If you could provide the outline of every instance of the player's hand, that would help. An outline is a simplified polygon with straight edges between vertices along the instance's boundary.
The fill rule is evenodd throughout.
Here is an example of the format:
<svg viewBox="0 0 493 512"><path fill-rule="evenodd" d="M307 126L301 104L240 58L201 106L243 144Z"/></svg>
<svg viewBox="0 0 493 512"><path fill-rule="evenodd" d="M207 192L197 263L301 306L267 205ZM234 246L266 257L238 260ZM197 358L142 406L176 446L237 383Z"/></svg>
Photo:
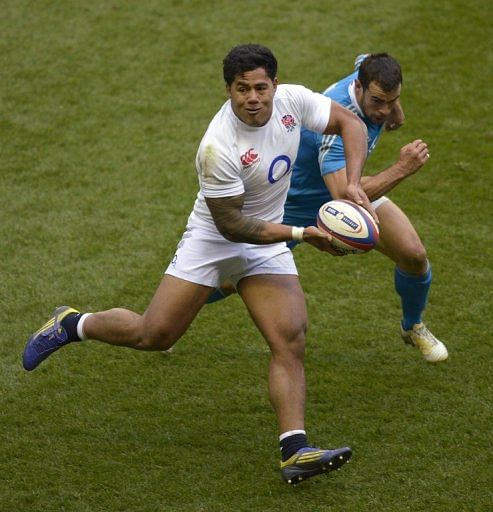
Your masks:
<svg viewBox="0 0 493 512"><path fill-rule="evenodd" d="M403 169L407 176L412 174L419 170L430 158L429 150L427 145L422 139L418 139L402 147L400 151L400 155L398 165Z"/></svg>
<svg viewBox="0 0 493 512"><path fill-rule="evenodd" d="M386 131L391 131L399 129L403 125L405 121L405 116L401 105L398 100L394 105L390 113L385 122L384 127Z"/></svg>
<svg viewBox="0 0 493 512"><path fill-rule="evenodd" d="M379 221L376 212L366 194L362 188L360 183L356 184L348 184L346 189L346 193L347 199L363 207L368 211L378 225Z"/></svg>
<svg viewBox="0 0 493 512"><path fill-rule="evenodd" d="M332 236L314 226L309 226L304 229L303 238L304 241L312 245L321 251L329 253L334 256L343 256L347 254L340 251L333 246L331 242L332 240Z"/></svg>

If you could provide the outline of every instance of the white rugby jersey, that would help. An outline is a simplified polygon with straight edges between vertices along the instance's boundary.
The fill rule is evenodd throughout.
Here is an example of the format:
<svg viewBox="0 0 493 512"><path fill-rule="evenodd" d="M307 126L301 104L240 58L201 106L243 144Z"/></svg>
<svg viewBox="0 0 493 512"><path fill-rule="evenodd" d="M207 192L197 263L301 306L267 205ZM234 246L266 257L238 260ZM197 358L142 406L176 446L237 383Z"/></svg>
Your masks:
<svg viewBox="0 0 493 512"><path fill-rule="evenodd" d="M321 132L326 128L330 115L331 100L300 85L278 85L273 102L273 111L270 119L263 127L253 127L246 124L235 115L229 99L212 120L199 146L196 158L196 166L200 187L189 221L189 225L216 227L204 198L228 197L245 194L242 215L255 217L268 222L281 223L283 215L283 207L290 182L290 176L297 153L300 139L300 130L302 126L314 131Z"/></svg>

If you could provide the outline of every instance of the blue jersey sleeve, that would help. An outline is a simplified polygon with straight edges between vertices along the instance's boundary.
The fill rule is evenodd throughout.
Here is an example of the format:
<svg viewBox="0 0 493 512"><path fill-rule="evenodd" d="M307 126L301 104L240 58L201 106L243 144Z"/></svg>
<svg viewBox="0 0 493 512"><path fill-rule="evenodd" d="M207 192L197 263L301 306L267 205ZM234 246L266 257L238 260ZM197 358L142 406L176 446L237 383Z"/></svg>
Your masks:
<svg viewBox="0 0 493 512"><path fill-rule="evenodd" d="M318 155L320 170L322 176L338 171L346 166L345 160L344 147L342 139L339 135L326 135L321 138L319 145L319 155Z"/></svg>

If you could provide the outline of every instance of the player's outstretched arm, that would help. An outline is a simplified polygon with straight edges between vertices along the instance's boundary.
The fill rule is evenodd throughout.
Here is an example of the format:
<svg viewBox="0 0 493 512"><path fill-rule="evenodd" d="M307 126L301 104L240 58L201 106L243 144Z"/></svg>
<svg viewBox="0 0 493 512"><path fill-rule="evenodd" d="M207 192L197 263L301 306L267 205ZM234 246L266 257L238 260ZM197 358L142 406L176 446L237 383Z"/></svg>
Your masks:
<svg viewBox="0 0 493 512"><path fill-rule="evenodd" d="M280 224L270 223L254 217L244 216L241 211L244 201L244 195L216 198L212 198L206 197L205 200L213 218L215 224L220 233L228 240L235 242L251 243L260 245L292 240L292 227Z"/></svg>
<svg viewBox="0 0 493 512"><path fill-rule="evenodd" d="M417 139L401 148L398 160L391 166L372 176L364 176L361 180L362 187L371 201L374 201L391 190L403 180L418 171L429 159L429 152L427 144L422 139ZM328 174L323 177L325 183L333 198L338 199L347 197L346 192L347 183L346 176L346 170L343 168L336 172Z"/></svg>
<svg viewBox="0 0 493 512"><path fill-rule="evenodd" d="M406 178L414 174L428 162L430 156L427 144L422 139L417 139L401 148L398 160L388 168L373 176L365 177L362 184L368 195L372 200L377 199L391 190Z"/></svg>
<svg viewBox="0 0 493 512"><path fill-rule="evenodd" d="M294 240L306 241L320 250L336 255L339 255L330 244L331 236L315 227L301 228L295 228L299 233L294 234L292 226L267 222L257 218L245 216L241 213L244 200L244 195L222 198L206 198L206 202L219 232L228 240L240 243L250 243L260 245Z"/></svg>

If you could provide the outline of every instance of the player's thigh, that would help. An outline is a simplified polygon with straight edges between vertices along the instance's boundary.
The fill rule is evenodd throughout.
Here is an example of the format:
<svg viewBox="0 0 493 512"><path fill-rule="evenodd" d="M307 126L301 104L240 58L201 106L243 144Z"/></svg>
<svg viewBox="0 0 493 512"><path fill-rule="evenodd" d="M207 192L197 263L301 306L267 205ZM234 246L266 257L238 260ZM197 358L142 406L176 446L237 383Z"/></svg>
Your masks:
<svg viewBox="0 0 493 512"><path fill-rule="evenodd" d="M380 222L380 235L377 249L398 264L408 261L419 261L426 257L423 245L413 225L405 213L392 201L388 200L380 206L377 210Z"/></svg>
<svg viewBox="0 0 493 512"><path fill-rule="evenodd" d="M148 337L165 338L175 341L184 333L206 301L213 288L181 279L171 275L165 274L150 303L143 316L144 329Z"/></svg>
<svg viewBox="0 0 493 512"><path fill-rule="evenodd" d="M273 352L285 350L286 346L302 355L304 347L304 342L307 325L307 312L304 294L297 275L270 274L263 274L243 278L238 284L238 290L254 322L267 341Z"/></svg>

